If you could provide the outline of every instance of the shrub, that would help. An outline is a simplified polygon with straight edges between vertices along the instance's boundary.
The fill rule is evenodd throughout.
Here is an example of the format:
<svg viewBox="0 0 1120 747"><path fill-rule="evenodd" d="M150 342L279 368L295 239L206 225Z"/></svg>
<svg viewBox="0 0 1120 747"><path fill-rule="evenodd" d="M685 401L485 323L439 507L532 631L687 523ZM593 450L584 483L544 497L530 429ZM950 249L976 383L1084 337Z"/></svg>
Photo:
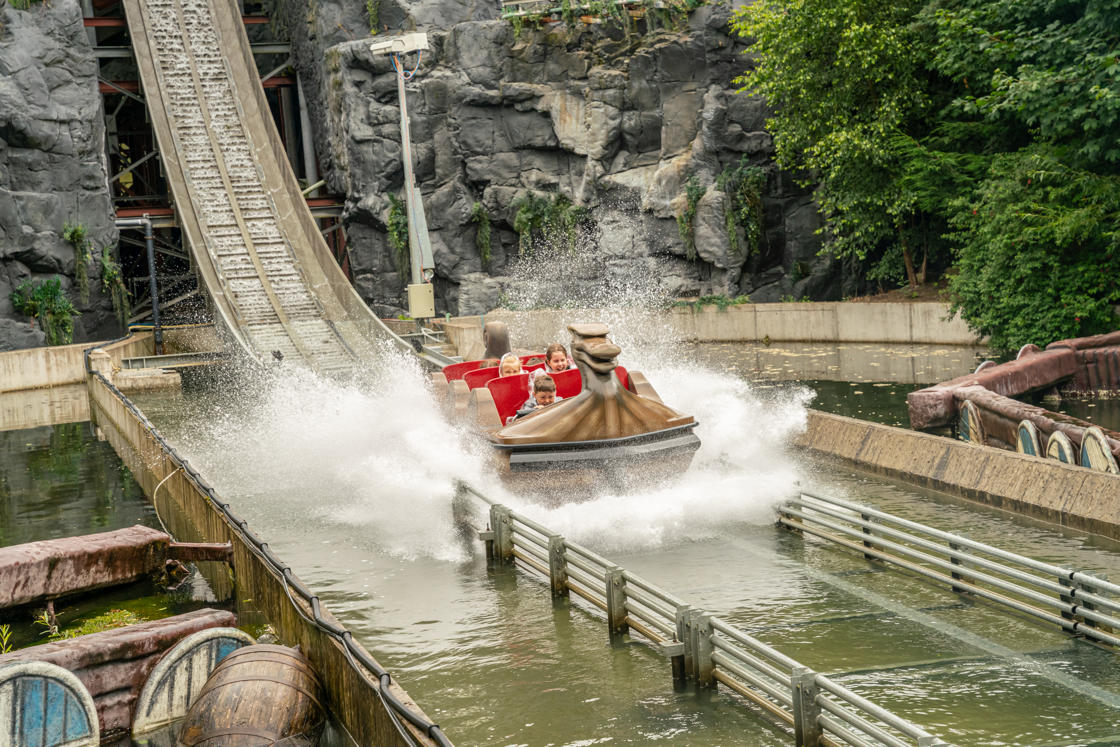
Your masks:
<svg viewBox="0 0 1120 747"><path fill-rule="evenodd" d="M58 275L46 280L35 282L28 280L23 282L13 290L10 297L15 310L37 321L46 335L47 342L51 345L70 344L73 340L73 318L79 314L61 286L61 282Z"/></svg>

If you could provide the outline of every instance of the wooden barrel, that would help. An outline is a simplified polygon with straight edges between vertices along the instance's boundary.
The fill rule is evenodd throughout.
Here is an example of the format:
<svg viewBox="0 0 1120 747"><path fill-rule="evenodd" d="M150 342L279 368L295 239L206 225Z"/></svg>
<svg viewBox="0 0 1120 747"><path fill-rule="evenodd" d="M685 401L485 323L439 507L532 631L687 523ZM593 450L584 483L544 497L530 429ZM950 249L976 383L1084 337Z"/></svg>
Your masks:
<svg viewBox="0 0 1120 747"><path fill-rule="evenodd" d="M187 747L222 747L271 745L283 739L285 745L299 744L305 736L307 744L312 744L323 725L325 719L321 682L308 661L298 650L276 645L258 644L241 648L228 655L213 671L191 706L179 732L178 743Z"/></svg>

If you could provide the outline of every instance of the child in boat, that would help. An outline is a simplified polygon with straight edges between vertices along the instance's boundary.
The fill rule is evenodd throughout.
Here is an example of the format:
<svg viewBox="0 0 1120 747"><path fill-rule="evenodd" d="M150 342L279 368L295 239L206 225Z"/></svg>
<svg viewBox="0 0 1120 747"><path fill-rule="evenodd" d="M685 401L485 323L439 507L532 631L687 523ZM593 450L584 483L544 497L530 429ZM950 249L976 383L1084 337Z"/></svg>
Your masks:
<svg viewBox="0 0 1120 747"><path fill-rule="evenodd" d="M531 379L530 384L531 395L512 418L514 420L529 414L539 408L545 407L563 399L556 394L556 385L552 378L546 372L538 370Z"/></svg>
<svg viewBox="0 0 1120 747"><path fill-rule="evenodd" d="M512 353L507 353L502 358L499 365L499 374L501 377L518 375L523 372L520 359Z"/></svg>
<svg viewBox="0 0 1120 747"><path fill-rule="evenodd" d="M549 373L557 373L574 367L574 362L568 355L565 346L557 341L547 346L545 360L545 370Z"/></svg>

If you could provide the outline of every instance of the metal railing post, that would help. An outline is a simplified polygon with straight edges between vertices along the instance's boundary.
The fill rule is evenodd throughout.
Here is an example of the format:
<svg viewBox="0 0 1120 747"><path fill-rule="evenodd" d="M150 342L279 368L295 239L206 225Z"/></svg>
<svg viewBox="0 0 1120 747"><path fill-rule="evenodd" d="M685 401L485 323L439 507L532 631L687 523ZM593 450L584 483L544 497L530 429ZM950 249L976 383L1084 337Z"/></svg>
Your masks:
<svg viewBox="0 0 1120 747"><path fill-rule="evenodd" d="M1078 579L1074 581L1075 596L1074 602L1077 606L1091 612L1096 610L1096 606L1092 603L1081 599L1077 592L1084 592L1090 594L1094 594L1098 593L1099 589L1090 583ZM1096 621L1083 617L1080 624L1087 627L1095 628L1099 626Z"/></svg>
<svg viewBox="0 0 1120 747"><path fill-rule="evenodd" d="M490 522L494 537L493 541L495 556L499 563L504 564L512 561L513 555L513 524L510 509L499 504L491 505L490 516Z"/></svg>
<svg viewBox="0 0 1120 747"><path fill-rule="evenodd" d="M1070 594L1059 593L1059 598L1067 607L1061 610L1061 618L1072 621L1074 619L1073 608L1076 603L1073 598L1074 590L1074 583L1069 577L1061 576L1058 579L1059 584L1070 589Z"/></svg>
<svg viewBox="0 0 1120 747"><path fill-rule="evenodd" d="M818 689L815 672L807 667L795 667L791 675L792 707L794 721L795 747L819 747L823 734L819 721L820 707L817 701Z"/></svg>
<svg viewBox="0 0 1120 747"><path fill-rule="evenodd" d="M699 685L710 688L716 688L716 683L714 676L713 646L712 641L713 630L710 621L710 616L704 612L692 615L694 657L695 657L696 680Z"/></svg>
<svg viewBox="0 0 1120 747"><path fill-rule="evenodd" d="M684 653L681 661L683 669L682 675L687 678L694 678L694 650L692 644L691 618L692 607L688 605L677 606L675 614L676 639L684 644Z"/></svg>
<svg viewBox="0 0 1120 747"><path fill-rule="evenodd" d="M627 615L624 570L617 566L611 566L606 569L605 576L605 592L607 604L607 613L610 636L624 635L629 632L629 627L626 621Z"/></svg>
<svg viewBox="0 0 1120 747"><path fill-rule="evenodd" d="M861 528L863 534L869 537L873 536L873 533L870 527L871 517L865 513L860 514L863 523ZM874 544L869 540L863 540L862 544L868 548L872 548ZM874 556L868 553L864 553L864 558L867 560L875 560Z"/></svg>
<svg viewBox="0 0 1120 747"><path fill-rule="evenodd" d="M561 535L549 535L549 571L552 593L553 597L564 597L569 595L569 590L567 584L568 579L565 541Z"/></svg>
<svg viewBox="0 0 1120 747"><path fill-rule="evenodd" d="M956 542L950 542L949 547L951 551L950 558L950 563L955 566L959 566L963 564L957 554L961 547ZM954 585L951 588L953 592L962 593L968 593L966 588ZM951 577L955 580L964 580L962 575L956 571L951 571Z"/></svg>

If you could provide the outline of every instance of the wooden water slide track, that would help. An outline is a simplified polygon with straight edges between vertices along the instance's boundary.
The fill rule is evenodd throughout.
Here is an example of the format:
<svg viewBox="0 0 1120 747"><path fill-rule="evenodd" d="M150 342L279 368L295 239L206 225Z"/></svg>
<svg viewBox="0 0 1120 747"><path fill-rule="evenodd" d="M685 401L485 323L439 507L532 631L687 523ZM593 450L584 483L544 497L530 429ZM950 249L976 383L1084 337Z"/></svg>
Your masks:
<svg viewBox="0 0 1120 747"><path fill-rule="evenodd" d="M145 96L181 228L216 313L232 337L256 360L269 363L279 354L286 365L303 364L320 373L342 376L376 359L378 339L406 345L380 322L359 298L334 261L301 194L270 113L240 15L231 0L123 0Z"/></svg>

